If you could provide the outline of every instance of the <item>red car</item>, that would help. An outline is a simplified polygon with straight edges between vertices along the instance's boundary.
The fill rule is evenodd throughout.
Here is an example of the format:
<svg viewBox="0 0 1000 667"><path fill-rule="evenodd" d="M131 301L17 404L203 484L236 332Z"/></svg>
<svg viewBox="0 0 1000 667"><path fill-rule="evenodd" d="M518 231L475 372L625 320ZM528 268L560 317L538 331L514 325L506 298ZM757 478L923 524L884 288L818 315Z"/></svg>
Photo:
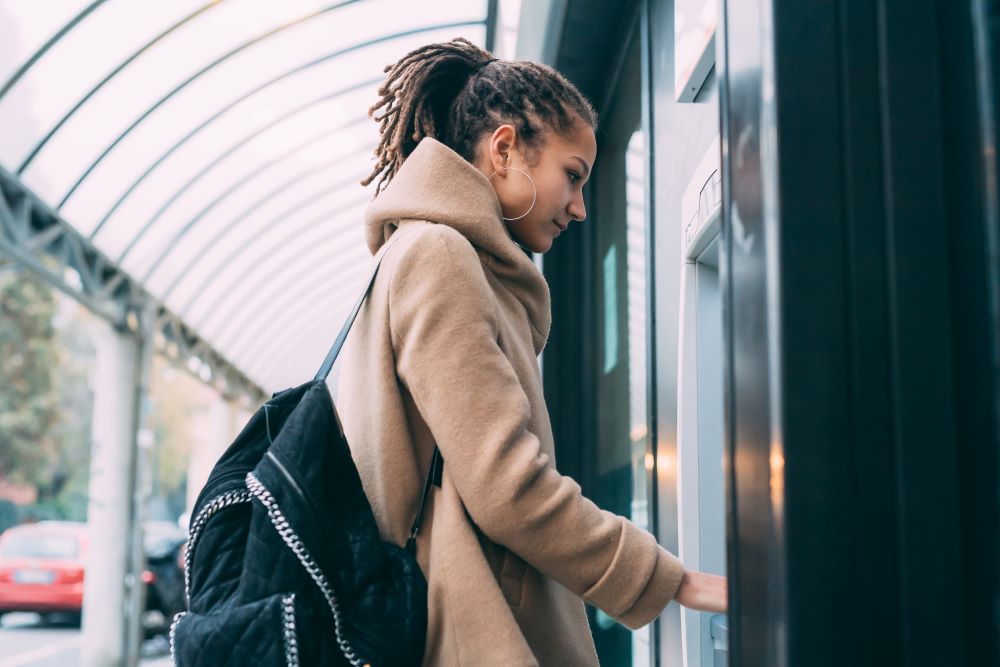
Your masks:
<svg viewBox="0 0 1000 667"><path fill-rule="evenodd" d="M87 525L79 522L43 521L11 527L0 535L0 615L14 611L29 611L45 614L51 612L82 612L84 566L88 545Z"/></svg>

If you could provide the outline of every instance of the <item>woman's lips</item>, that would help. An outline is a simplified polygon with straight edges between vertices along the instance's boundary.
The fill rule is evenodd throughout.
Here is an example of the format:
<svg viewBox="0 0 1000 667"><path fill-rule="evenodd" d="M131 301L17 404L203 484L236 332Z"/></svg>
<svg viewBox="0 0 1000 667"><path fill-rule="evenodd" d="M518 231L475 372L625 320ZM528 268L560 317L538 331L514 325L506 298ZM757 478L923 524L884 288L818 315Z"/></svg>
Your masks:
<svg viewBox="0 0 1000 667"><path fill-rule="evenodd" d="M564 227L560 225L555 221L553 219L552 223L558 228L559 228L560 232L565 231L568 227L568 225Z"/></svg>

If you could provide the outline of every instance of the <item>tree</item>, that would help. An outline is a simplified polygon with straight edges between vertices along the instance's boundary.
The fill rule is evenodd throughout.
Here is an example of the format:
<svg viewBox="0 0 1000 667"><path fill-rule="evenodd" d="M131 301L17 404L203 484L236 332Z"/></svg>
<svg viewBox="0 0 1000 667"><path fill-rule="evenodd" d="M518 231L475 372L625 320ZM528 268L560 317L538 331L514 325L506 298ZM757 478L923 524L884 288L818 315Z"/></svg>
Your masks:
<svg viewBox="0 0 1000 667"><path fill-rule="evenodd" d="M0 358L0 369L0 479L42 487L51 484L50 464L57 451L55 427L59 419L59 397L53 379L59 363L58 339L53 324L56 303L51 287L29 271L13 268L0 274Z"/></svg>

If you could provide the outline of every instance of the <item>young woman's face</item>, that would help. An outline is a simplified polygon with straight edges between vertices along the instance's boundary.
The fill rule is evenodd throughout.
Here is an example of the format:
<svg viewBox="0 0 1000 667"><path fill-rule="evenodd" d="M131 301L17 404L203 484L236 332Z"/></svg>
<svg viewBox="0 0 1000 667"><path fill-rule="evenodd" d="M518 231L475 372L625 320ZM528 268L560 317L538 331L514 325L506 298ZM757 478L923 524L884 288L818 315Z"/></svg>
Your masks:
<svg viewBox="0 0 1000 667"><path fill-rule="evenodd" d="M555 238L565 231L571 221L582 221L587 216L582 193L584 183L588 180L596 157L596 138L593 128L579 121L566 133L549 132L545 141L533 150L526 147L511 124L500 125L481 145L479 169L488 177L497 193L504 218L520 218L504 221L514 241L533 252L544 253L551 248Z"/></svg>

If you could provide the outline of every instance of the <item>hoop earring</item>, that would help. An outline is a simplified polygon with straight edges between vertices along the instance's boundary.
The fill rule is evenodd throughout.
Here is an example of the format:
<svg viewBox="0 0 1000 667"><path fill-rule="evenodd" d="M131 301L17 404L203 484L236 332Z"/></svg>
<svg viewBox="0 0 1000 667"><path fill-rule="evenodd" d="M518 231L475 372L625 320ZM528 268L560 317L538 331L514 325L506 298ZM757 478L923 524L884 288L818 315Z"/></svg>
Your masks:
<svg viewBox="0 0 1000 667"><path fill-rule="evenodd" d="M501 216L505 221L515 221L523 218L529 214L532 211L537 199L537 189L528 173L515 167L508 166L504 169L512 169L525 175L531 184L533 189L533 199L528 211L520 216L513 218L509 218ZM495 171L488 177L491 182L492 178L498 173Z"/></svg>

